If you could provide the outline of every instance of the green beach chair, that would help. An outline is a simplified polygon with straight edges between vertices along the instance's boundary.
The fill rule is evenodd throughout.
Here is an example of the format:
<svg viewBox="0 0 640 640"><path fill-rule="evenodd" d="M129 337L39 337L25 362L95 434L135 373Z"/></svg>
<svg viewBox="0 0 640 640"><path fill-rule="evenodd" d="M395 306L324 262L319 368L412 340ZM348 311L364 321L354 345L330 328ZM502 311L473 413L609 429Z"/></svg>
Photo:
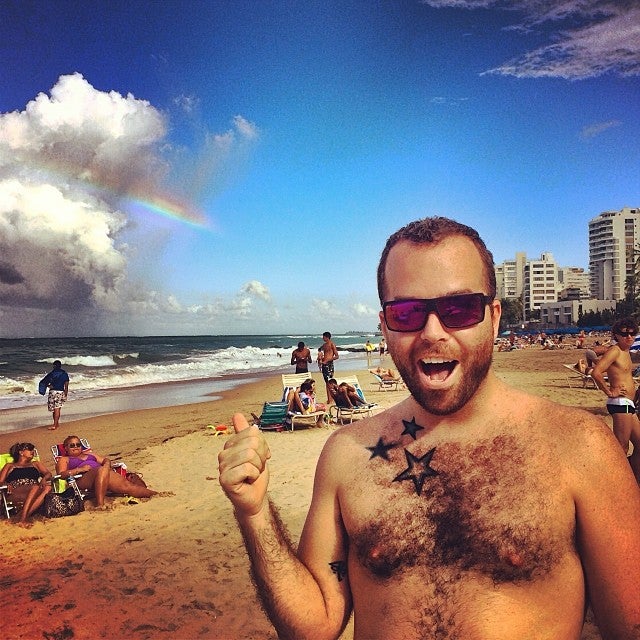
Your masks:
<svg viewBox="0 0 640 640"><path fill-rule="evenodd" d="M282 431L285 427L285 421L287 416L288 402L265 402L260 416L254 416L254 423L258 426L260 430L267 431Z"/></svg>

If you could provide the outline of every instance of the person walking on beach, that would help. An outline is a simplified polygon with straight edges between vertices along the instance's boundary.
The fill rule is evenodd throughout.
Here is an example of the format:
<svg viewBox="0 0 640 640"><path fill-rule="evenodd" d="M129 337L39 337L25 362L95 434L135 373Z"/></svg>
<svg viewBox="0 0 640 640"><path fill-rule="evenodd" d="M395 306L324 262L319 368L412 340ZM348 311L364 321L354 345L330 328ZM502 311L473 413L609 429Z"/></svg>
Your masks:
<svg viewBox="0 0 640 640"><path fill-rule="evenodd" d="M381 359L384 356L386 348L386 342L384 338L382 338L379 343L378 345L379 355Z"/></svg>
<svg viewBox="0 0 640 640"><path fill-rule="evenodd" d="M304 342L300 341L296 349L292 352L291 359L291 364L296 366L295 374L304 373L308 373L308 364L312 362L311 351L306 347Z"/></svg>
<svg viewBox="0 0 640 640"><path fill-rule="evenodd" d="M333 400L330 391L328 383L334 376L334 361L340 358L339 357L337 347L331 339L331 333L327 331L323 333L323 344L319 347L318 358L318 363L326 386L327 400L327 404L331 404Z"/></svg>
<svg viewBox="0 0 640 640"><path fill-rule="evenodd" d="M39 382L41 393L44 393L47 387L49 389L47 405L49 410L52 414L53 424L47 429L52 430L57 430L59 426L59 421L62 407L68 396L69 377L66 371L62 369L62 364L60 360L53 361L53 369Z"/></svg>
<svg viewBox="0 0 640 640"><path fill-rule="evenodd" d="M613 431L626 455L629 449L629 441L633 446L633 450L628 459L636 479L640 485L640 421L637 414L635 382L632 373L634 368L629 351L638 332L638 324L628 317L615 322L612 328L612 337L615 341L598 360L591 371L591 375L596 384L607 396L606 407L613 420Z"/></svg>
<svg viewBox="0 0 640 640"><path fill-rule="evenodd" d="M373 352L375 348L373 344L368 339L365 344L365 349L367 360L367 366L370 366L371 362L370 361L372 352Z"/></svg>
<svg viewBox="0 0 640 640"><path fill-rule="evenodd" d="M410 223L388 238L378 268L381 325L395 364L411 393L406 399L382 413L340 428L329 437L319 458L311 504L297 549L290 543L286 528L268 494L270 450L264 436L239 413L233 418L236 431L219 454L220 485L232 504L247 548L258 593L280 638L338 639L353 610L355 639L456 638L487 640L533 638L579 640L588 601L604 640L639 638L640 621L640 491L616 439L602 419L578 408L559 405L508 386L492 369L493 346L501 317L492 256L475 229L440 216Z"/></svg>

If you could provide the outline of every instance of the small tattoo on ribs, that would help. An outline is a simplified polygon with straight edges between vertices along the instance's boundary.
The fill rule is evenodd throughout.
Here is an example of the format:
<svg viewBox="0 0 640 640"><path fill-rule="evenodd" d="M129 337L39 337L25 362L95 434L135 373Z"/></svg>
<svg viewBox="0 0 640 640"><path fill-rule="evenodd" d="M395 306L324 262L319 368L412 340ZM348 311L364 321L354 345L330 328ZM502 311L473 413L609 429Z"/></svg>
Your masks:
<svg viewBox="0 0 640 640"><path fill-rule="evenodd" d="M338 561L330 562L329 565L333 573L335 573L339 583L346 576L347 570L347 565L345 561Z"/></svg>

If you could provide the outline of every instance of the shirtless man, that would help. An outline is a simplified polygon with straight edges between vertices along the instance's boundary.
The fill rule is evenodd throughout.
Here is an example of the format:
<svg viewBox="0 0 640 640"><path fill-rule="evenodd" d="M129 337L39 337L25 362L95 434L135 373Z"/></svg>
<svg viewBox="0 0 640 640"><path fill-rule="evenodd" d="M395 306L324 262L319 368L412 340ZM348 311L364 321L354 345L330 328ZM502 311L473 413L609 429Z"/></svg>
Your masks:
<svg viewBox="0 0 640 640"><path fill-rule="evenodd" d="M296 349L292 352L291 359L291 364L296 366L295 374L304 373L308 373L308 363L312 363L311 351L306 347L304 342L300 341Z"/></svg>
<svg viewBox="0 0 640 640"><path fill-rule="evenodd" d="M608 348L595 365L591 373L593 379L597 385L607 396L607 411L612 416L613 424L613 431L624 451L627 455L630 440L633 445L633 451L629 458L629 462L638 483L640 483L640 422L636 413L635 398L635 384L632 374L634 368L629 351L638 332L638 326L632 319L626 318L616 321L612 328L612 337L617 343Z"/></svg>
<svg viewBox="0 0 640 640"><path fill-rule="evenodd" d="M640 492L618 443L604 421L582 410L558 405L507 386L491 369L492 350L500 319L492 257L474 230L444 218L431 218L409 224L388 239L378 270L378 289L383 308L380 319L394 362L412 395L383 413L340 428L330 436L319 459L311 505L297 551L293 549L274 505L267 499L269 449L261 433L240 414L233 416L236 432L219 455L221 486L231 501L247 547L258 592L280 638L338 639L353 608L356 639L578 640L588 598L604 639L640 639Z"/></svg>
<svg viewBox="0 0 640 640"><path fill-rule="evenodd" d="M323 333L323 345L319 346L318 363L325 382L327 394L327 404L331 404L332 400L328 383L328 381L334 377L334 361L340 358L336 346L331 339L331 333L327 331Z"/></svg>

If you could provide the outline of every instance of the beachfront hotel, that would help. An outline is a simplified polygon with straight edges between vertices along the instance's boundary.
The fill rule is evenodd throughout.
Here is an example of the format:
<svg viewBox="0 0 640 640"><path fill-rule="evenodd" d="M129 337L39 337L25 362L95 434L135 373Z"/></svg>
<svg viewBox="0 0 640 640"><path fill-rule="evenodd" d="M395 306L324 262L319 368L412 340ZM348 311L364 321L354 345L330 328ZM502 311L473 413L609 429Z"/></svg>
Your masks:
<svg viewBox="0 0 640 640"><path fill-rule="evenodd" d="M625 299L625 286L628 277L634 275L636 262L640 254L640 209L625 207L619 211L606 211L589 221L589 261L591 294L593 298L620 300Z"/></svg>
<svg viewBox="0 0 640 640"><path fill-rule="evenodd" d="M521 300L526 318L533 312L539 312L541 321L553 324L568 324L576 322L580 314L590 311L601 311L605 309L615 309L616 302L625 298L627 278L634 274L636 262L640 256L640 208L625 207L619 211L606 211L589 221L589 272L579 267L558 267L551 253L545 252L536 260L527 259L525 252L517 252L514 259L496 264L497 296L502 299Z"/></svg>

